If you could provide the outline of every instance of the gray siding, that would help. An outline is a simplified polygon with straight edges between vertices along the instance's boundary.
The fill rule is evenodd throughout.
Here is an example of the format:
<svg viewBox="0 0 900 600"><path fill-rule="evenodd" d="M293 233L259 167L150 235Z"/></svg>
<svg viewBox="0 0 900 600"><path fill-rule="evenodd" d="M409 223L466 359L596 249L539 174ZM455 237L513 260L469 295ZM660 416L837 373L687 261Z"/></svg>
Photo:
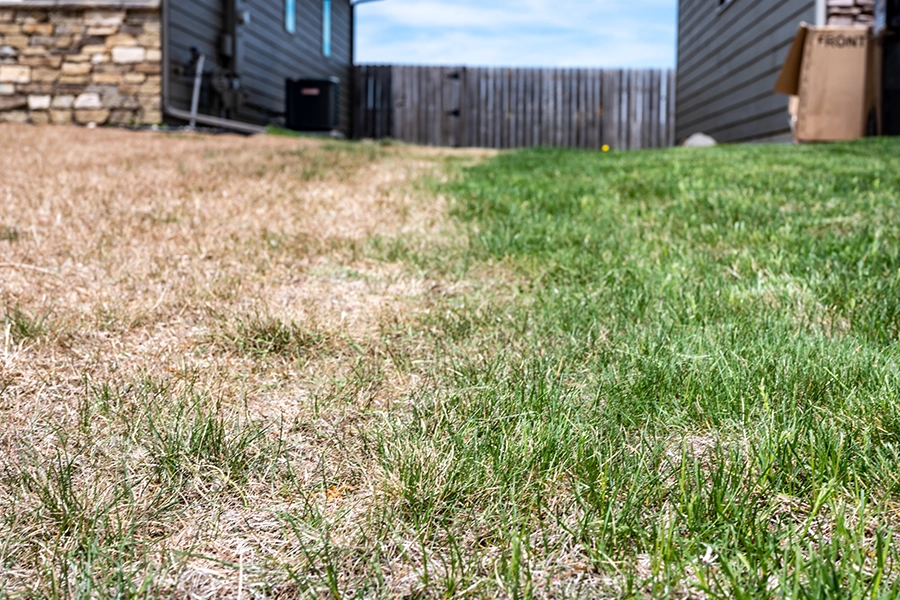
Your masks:
<svg viewBox="0 0 900 600"><path fill-rule="evenodd" d="M723 143L773 137L790 132L787 113L787 97L775 94L772 90L800 21L813 23L815 19L815 0L736 0L724 10L719 11L719 0L679 0L678 72L676 94L676 138L680 140L695 132L705 132Z"/></svg>
<svg viewBox="0 0 900 600"><path fill-rule="evenodd" d="M341 130L348 134L350 129L350 79L352 63L352 10L349 0L332 0L332 32L331 57L322 55L322 0L296 0L297 21L295 34L289 34L284 27L284 0L244 0L243 6L251 12L250 23L242 26L242 39L236 65L221 55L221 37L226 28L225 8L227 0L176 0L170 3L170 38L169 42L171 62L175 66L187 60L192 46L196 47L220 68L237 70L245 96L244 110L237 118L253 122L266 123L285 112L284 83L286 78L316 78L337 77L341 79ZM171 97L175 106L185 109L189 107L191 82L188 78L173 76Z"/></svg>
<svg viewBox="0 0 900 600"><path fill-rule="evenodd" d="M162 17L169 20L169 38L166 42L169 48L170 90L170 100L174 107L186 110L190 110L191 94L193 79L182 73L180 67L190 60L190 48L195 47L211 61L220 66L224 66L218 55L219 40L224 28L223 0L174 0L169 2L169 14Z"/></svg>

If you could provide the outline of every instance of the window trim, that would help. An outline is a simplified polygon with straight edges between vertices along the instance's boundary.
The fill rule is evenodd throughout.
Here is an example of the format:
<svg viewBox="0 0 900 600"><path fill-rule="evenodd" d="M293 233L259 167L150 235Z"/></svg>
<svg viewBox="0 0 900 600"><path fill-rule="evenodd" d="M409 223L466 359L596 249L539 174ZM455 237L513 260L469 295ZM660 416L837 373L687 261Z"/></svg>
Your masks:
<svg viewBox="0 0 900 600"><path fill-rule="evenodd" d="M287 32L292 35L296 35L296 24L297 20L296 15L296 0L284 0L284 27Z"/></svg>
<svg viewBox="0 0 900 600"><path fill-rule="evenodd" d="M331 0L322 0L322 13L323 17L322 22L322 55L325 57L331 57L332 53L332 4Z"/></svg>

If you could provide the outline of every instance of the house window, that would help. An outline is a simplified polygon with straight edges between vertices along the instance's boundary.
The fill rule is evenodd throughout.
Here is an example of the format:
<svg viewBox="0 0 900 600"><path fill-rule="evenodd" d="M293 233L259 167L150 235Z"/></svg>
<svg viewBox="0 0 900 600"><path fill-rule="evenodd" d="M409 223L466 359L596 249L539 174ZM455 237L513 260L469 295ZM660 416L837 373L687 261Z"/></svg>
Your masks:
<svg viewBox="0 0 900 600"><path fill-rule="evenodd" d="M294 34L296 30L296 0L285 0L285 28L287 32Z"/></svg>
<svg viewBox="0 0 900 600"><path fill-rule="evenodd" d="M322 52L324 56L329 57L331 56L331 0L323 0L323 22L322 45Z"/></svg>

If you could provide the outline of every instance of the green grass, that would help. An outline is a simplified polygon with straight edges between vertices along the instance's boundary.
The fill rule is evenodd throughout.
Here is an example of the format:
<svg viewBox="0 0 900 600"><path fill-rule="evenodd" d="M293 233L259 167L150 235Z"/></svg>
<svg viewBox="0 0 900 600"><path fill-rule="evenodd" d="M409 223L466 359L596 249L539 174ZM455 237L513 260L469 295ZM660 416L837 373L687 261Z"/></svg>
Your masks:
<svg viewBox="0 0 900 600"><path fill-rule="evenodd" d="M441 191L454 197L453 213L469 230L469 247L456 257L470 266L508 269L514 282L499 293L490 285L449 301L425 320L443 365L438 392L417 398L411 417L385 425L377 440L381 466L390 476L400 516L436 554L462 547L457 567L441 592L451 594L481 580L480 594L526 597L548 593L547 565L560 567L559 555L579 556L614 596L702 593L721 598L894 597L900 595L900 410L898 361L900 316L900 144L894 139L825 146L759 146L608 154L550 150L510 153L468 170ZM493 548L494 578L484 571L483 548Z"/></svg>
<svg viewBox="0 0 900 600"><path fill-rule="evenodd" d="M6 308L2 324L6 331L13 341L17 342L25 340L36 340L47 334L48 324L49 311L41 315L36 314L32 314L17 305Z"/></svg>

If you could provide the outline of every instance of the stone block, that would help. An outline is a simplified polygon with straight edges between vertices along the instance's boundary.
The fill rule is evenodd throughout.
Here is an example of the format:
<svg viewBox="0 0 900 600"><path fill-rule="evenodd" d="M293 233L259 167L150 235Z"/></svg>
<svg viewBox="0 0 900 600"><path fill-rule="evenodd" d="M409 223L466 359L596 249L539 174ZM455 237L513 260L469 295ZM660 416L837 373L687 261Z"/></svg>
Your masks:
<svg viewBox="0 0 900 600"><path fill-rule="evenodd" d="M102 44L87 44L82 46L80 50L82 54L91 55L101 53L106 53L108 50L106 46Z"/></svg>
<svg viewBox="0 0 900 600"><path fill-rule="evenodd" d="M0 122L25 124L29 122L29 114L25 111L7 111L5 112L0 112Z"/></svg>
<svg viewBox="0 0 900 600"><path fill-rule="evenodd" d="M91 75L64 75L59 78L59 82L63 84L72 85L87 85L91 79Z"/></svg>
<svg viewBox="0 0 900 600"><path fill-rule="evenodd" d="M0 9L0 23L7 23L13 21L14 14L13 10L9 9Z"/></svg>
<svg viewBox="0 0 900 600"><path fill-rule="evenodd" d="M144 110L141 120L142 124L149 125L153 125L162 123L163 119L162 114L160 110Z"/></svg>
<svg viewBox="0 0 900 600"><path fill-rule="evenodd" d="M49 12L40 10L28 11L23 11L21 10L16 13L15 20L18 23L38 23L47 22L49 19Z"/></svg>
<svg viewBox="0 0 900 600"><path fill-rule="evenodd" d="M124 95L131 96L137 95L139 91L140 86L136 84L122 84L118 86L119 88L119 92Z"/></svg>
<svg viewBox="0 0 900 600"><path fill-rule="evenodd" d="M30 43L29 37L24 35L5 35L3 39L5 45L10 46L14 48L21 49L28 47Z"/></svg>
<svg viewBox="0 0 900 600"><path fill-rule="evenodd" d="M85 92L85 88L86 82L74 83L59 81L54 85L54 93L61 95L71 95L76 97Z"/></svg>
<svg viewBox="0 0 900 600"><path fill-rule="evenodd" d="M48 111L31 111L29 116L32 123L36 125L45 125L49 124L50 120L50 115Z"/></svg>
<svg viewBox="0 0 900 600"><path fill-rule="evenodd" d="M0 22L0 35L21 35L22 33L21 25L15 23L5 22Z"/></svg>
<svg viewBox="0 0 900 600"><path fill-rule="evenodd" d="M54 83L39 83L31 82L33 83L18 85L17 87L17 91L22 94L33 95L48 95L54 92Z"/></svg>
<svg viewBox="0 0 900 600"><path fill-rule="evenodd" d="M69 54L65 56L65 61L71 63L86 63L90 61L91 57L89 54L83 53L76 54Z"/></svg>
<svg viewBox="0 0 900 600"><path fill-rule="evenodd" d="M16 90L16 86L12 84L8 83L0 84L0 96L4 96L13 95Z"/></svg>
<svg viewBox="0 0 900 600"><path fill-rule="evenodd" d="M135 112L131 110L115 110L111 112L108 124L124 126L133 124L136 120Z"/></svg>
<svg viewBox="0 0 900 600"><path fill-rule="evenodd" d="M91 92L93 93L84 93L79 95L75 100L73 105L75 109L87 109L85 110L102 109L102 104L100 94Z"/></svg>
<svg viewBox="0 0 900 600"><path fill-rule="evenodd" d="M136 41L138 45L148 47L157 48L161 47L161 37L159 33L146 33L137 37Z"/></svg>
<svg viewBox="0 0 900 600"><path fill-rule="evenodd" d="M96 65L110 62L111 58L109 54L101 53L92 55L90 62L94 65Z"/></svg>
<svg viewBox="0 0 900 600"><path fill-rule="evenodd" d="M135 110L139 110L141 106L137 97L135 96L129 96L121 95L119 101L118 108L125 109Z"/></svg>
<svg viewBox="0 0 900 600"><path fill-rule="evenodd" d="M123 101L125 97L121 96L115 87L112 92L103 93L101 100L102 100L103 108L115 109L116 108L123 108Z"/></svg>
<svg viewBox="0 0 900 600"><path fill-rule="evenodd" d="M73 45L74 40L72 35L65 35L56 37L53 45L57 48L67 48Z"/></svg>
<svg viewBox="0 0 900 600"><path fill-rule="evenodd" d="M128 72L133 68L128 65L118 65L110 63L102 63L94 65L93 72L96 73L110 73L123 74Z"/></svg>
<svg viewBox="0 0 900 600"><path fill-rule="evenodd" d="M161 65L158 63L143 63L135 66L134 68L135 72L142 73L150 75L156 75L161 74Z"/></svg>
<svg viewBox="0 0 900 600"><path fill-rule="evenodd" d="M30 46L45 46L49 47L53 46L56 40L56 36L46 36L34 35L30 37Z"/></svg>
<svg viewBox="0 0 900 600"><path fill-rule="evenodd" d="M51 104L51 108L56 109L69 109L73 107L75 99L75 96L71 95L60 95L53 98Z"/></svg>
<svg viewBox="0 0 900 600"><path fill-rule="evenodd" d="M61 71L63 75L85 75L90 73L92 69L92 65L89 63L82 63L64 62Z"/></svg>
<svg viewBox="0 0 900 600"><path fill-rule="evenodd" d="M51 95L30 95L28 98L28 107L30 111L36 111L49 110L51 103Z"/></svg>
<svg viewBox="0 0 900 600"><path fill-rule="evenodd" d="M135 37L125 34L120 33L109 36L106 41L106 48L123 47L131 47L139 45Z"/></svg>
<svg viewBox="0 0 900 600"><path fill-rule="evenodd" d="M43 56L49 53L47 48L43 46L31 46L21 49L21 56Z"/></svg>
<svg viewBox="0 0 900 600"><path fill-rule="evenodd" d="M86 33L90 36L106 37L115 34L119 28L115 27L96 26L94 27L87 27Z"/></svg>
<svg viewBox="0 0 900 600"><path fill-rule="evenodd" d="M55 26L51 23L27 23L22 25L22 32L31 35L47 35L45 36L53 35Z"/></svg>
<svg viewBox="0 0 900 600"><path fill-rule="evenodd" d="M142 95L138 97L138 101L140 105L145 111L152 110L161 110L161 95L150 95L148 96Z"/></svg>
<svg viewBox="0 0 900 600"><path fill-rule="evenodd" d="M141 85L139 93L141 95L152 95L161 93L161 83L158 81L149 81Z"/></svg>
<svg viewBox="0 0 900 600"><path fill-rule="evenodd" d="M29 66L15 65L0 65L0 83L13 83L26 84L31 82L31 69Z"/></svg>
<svg viewBox="0 0 900 600"><path fill-rule="evenodd" d="M27 96L16 95L14 96L0 96L0 111L7 111L17 109L25 108L28 103Z"/></svg>
<svg viewBox="0 0 900 600"><path fill-rule="evenodd" d="M36 68L32 70L32 79L34 82L47 83L51 83L57 81L60 76L60 72L58 69L46 68Z"/></svg>
<svg viewBox="0 0 900 600"><path fill-rule="evenodd" d="M112 11L91 10L84 12L84 21L87 26L117 27L121 25L125 22L126 15L125 11Z"/></svg>
<svg viewBox="0 0 900 600"><path fill-rule="evenodd" d="M148 49L146 59L147 62L161 62L162 56L161 50L157 49Z"/></svg>
<svg viewBox="0 0 900 600"><path fill-rule="evenodd" d="M78 42L82 47L87 46L101 46L106 50L105 43L105 37L97 36L83 36L78 39Z"/></svg>
<svg viewBox="0 0 900 600"><path fill-rule="evenodd" d="M114 63L121 64L127 64L142 63L146 57L146 49L141 47L117 46L112 48L112 58Z"/></svg>
<svg viewBox="0 0 900 600"><path fill-rule="evenodd" d="M118 30L120 34L126 34L135 37L144 33L144 29L143 24L126 23L125 25L121 26Z"/></svg>
<svg viewBox="0 0 900 600"><path fill-rule="evenodd" d="M50 117L52 124L68 124L72 122L73 118L72 112L69 110L50 110Z"/></svg>
<svg viewBox="0 0 900 600"><path fill-rule="evenodd" d="M106 123L110 115L110 110L100 109L102 110L75 110L75 121L81 124L91 124L102 125Z"/></svg>
<svg viewBox="0 0 900 600"><path fill-rule="evenodd" d="M123 75L124 82L130 84L137 84L144 83L147 79L147 75L142 73L138 73L128 72Z"/></svg>
<svg viewBox="0 0 900 600"><path fill-rule="evenodd" d="M69 23L58 23L56 26L56 35L79 35L84 33L85 28L83 25L83 21L79 20L80 21Z"/></svg>
<svg viewBox="0 0 900 600"><path fill-rule="evenodd" d="M19 50L10 46L0 45L0 59L12 58L16 58L19 54Z"/></svg>
<svg viewBox="0 0 900 600"><path fill-rule="evenodd" d="M115 73L94 73L91 78L92 83L101 84L107 84L118 85L123 83L123 76Z"/></svg>
<svg viewBox="0 0 900 600"><path fill-rule="evenodd" d="M42 67L58 69L62 63L62 56L56 55L44 55L42 56L26 56L20 57L19 61L20 65L31 67Z"/></svg>

